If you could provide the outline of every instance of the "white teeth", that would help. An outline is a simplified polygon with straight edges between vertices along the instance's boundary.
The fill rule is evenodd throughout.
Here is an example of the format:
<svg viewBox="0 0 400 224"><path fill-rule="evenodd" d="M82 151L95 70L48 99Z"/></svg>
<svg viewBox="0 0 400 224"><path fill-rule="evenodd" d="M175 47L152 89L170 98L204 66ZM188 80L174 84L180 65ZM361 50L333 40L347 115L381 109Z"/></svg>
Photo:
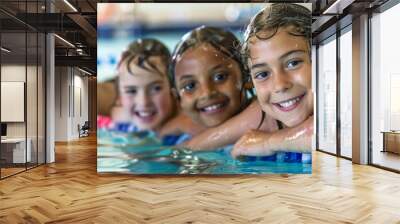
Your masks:
<svg viewBox="0 0 400 224"><path fill-rule="evenodd" d="M204 111L208 111L207 112L216 110L222 107L222 104L215 104L217 105L213 105L203 108Z"/></svg>
<svg viewBox="0 0 400 224"><path fill-rule="evenodd" d="M139 112L138 110L137 114L141 117L149 117L153 115L153 113L151 112Z"/></svg>
<svg viewBox="0 0 400 224"><path fill-rule="evenodd" d="M297 98L283 102L284 103L279 103L279 106L286 108L291 106L298 102L300 99L300 97L297 97Z"/></svg>

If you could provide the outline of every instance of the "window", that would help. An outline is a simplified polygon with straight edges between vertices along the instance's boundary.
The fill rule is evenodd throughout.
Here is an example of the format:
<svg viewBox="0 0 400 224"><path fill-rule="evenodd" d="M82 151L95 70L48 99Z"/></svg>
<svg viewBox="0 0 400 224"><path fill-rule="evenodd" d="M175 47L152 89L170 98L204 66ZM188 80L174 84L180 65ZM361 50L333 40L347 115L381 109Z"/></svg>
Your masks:
<svg viewBox="0 0 400 224"><path fill-rule="evenodd" d="M345 157L352 158L352 33L351 26L349 26L343 30L340 39L340 94L340 155Z"/></svg>
<svg viewBox="0 0 400 224"><path fill-rule="evenodd" d="M318 93L318 132L318 149L324 151L336 154L336 40L336 36L334 35L321 44L319 45L318 52Z"/></svg>
<svg viewBox="0 0 400 224"><path fill-rule="evenodd" d="M371 19L371 58L372 62L371 67L371 97L370 101L371 105L371 123L372 153L371 155L373 164L397 170L400 170L400 134L394 131L400 131L400 102L399 98L400 94L400 68L398 65L398 55L400 51L400 45L397 43L400 38L400 33L393 27L397 27L400 20L400 3L393 7L379 14L375 14Z"/></svg>

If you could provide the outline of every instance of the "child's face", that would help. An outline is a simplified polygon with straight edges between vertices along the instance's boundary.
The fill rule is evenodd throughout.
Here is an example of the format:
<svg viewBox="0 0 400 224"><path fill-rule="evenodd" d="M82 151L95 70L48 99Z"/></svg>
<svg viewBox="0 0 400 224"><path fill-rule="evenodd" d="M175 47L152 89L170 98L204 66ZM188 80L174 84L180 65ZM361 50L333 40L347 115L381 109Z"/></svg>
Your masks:
<svg viewBox="0 0 400 224"><path fill-rule="evenodd" d="M291 35L287 32L289 28L284 28L279 30L272 38L264 40L254 37L250 39L249 49L250 51L250 61L251 75L257 94L258 100L263 110L269 115L290 127L296 126L302 122L313 113L313 96L311 86L311 63L309 53L309 49L307 41L304 37Z"/></svg>
<svg viewBox="0 0 400 224"><path fill-rule="evenodd" d="M120 67L119 83L120 95L122 106L128 110L132 121L142 130L157 130L173 113L175 109L175 102L170 91L170 86L166 74L167 71L165 66L160 57L150 57L149 59L163 74L158 73L153 71L149 71L141 68L132 62L130 67L133 74L127 73L126 64L123 63Z"/></svg>
<svg viewBox="0 0 400 224"><path fill-rule="evenodd" d="M184 111L196 122L207 127L217 126L234 115L240 110L241 102L240 103L242 80L242 75L238 63L217 50L211 44L204 43L194 48L187 50L177 62L175 69L175 76L176 84L181 100L181 105Z"/></svg>

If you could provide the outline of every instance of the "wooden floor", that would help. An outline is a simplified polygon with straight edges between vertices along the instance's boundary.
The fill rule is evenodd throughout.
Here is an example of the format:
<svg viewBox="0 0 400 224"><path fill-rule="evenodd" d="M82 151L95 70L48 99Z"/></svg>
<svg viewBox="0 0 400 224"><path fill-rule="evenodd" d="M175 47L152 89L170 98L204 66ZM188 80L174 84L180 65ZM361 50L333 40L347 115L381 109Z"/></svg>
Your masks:
<svg viewBox="0 0 400 224"><path fill-rule="evenodd" d="M161 176L155 177L120 175L97 175L96 170L96 138L90 137L69 144L57 145L56 156L56 163L39 167L21 174L0 181L0 223L173 223L351 223L400 223L400 175L369 166L353 165L348 161L318 152L314 154L313 175L293 175L233 176L169 177Z"/></svg>

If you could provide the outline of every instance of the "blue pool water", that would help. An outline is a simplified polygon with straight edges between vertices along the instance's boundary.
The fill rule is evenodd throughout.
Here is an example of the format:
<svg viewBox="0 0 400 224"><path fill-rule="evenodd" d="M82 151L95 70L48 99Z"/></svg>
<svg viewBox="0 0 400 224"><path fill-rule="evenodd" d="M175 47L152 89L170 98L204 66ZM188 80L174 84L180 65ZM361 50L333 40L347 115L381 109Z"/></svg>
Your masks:
<svg viewBox="0 0 400 224"><path fill-rule="evenodd" d="M275 173L304 174L310 174L312 169L311 160L311 154L280 152L272 156L264 157L241 157L237 160L233 159L230 155L231 146L212 151L200 152L193 152L185 149L172 146L167 146L152 133L146 132L130 133L130 134L106 130L98 130L97 168L98 172L116 172L138 174L252 174Z"/></svg>

